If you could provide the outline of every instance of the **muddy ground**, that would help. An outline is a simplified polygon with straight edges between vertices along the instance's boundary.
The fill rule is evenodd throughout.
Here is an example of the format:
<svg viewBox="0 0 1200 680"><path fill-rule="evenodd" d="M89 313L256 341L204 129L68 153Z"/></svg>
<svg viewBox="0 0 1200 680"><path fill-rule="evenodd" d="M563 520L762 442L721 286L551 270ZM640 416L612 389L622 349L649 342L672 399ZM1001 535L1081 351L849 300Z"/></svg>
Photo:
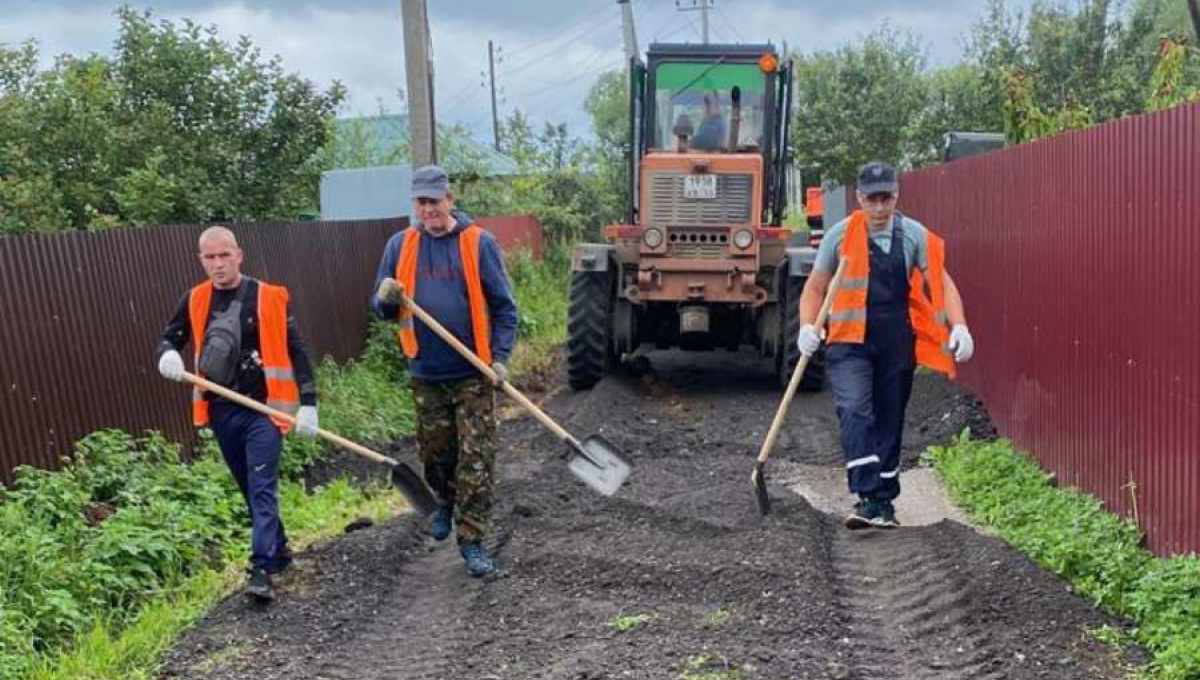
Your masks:
<svg viewBox="0 0 1200 680"><path fill-rule="evenodd" d="M641 679L1082 679L1123 677L1119 662L1086 632L1113 621L1070 593L1065 584L993 538L951 520L887 532L852 532L784 486L772 486L773 514L760 518L747 477L780 395L763 366L750 356L653 354L653 370L644 376L613 376L588 392L574 393L549 380L545 408L579 436L598 432L621 447L636 464L631 481L612 499L594 495L565 470L557 442L530 418L516 418L503 424L500 485L493 544L504 577L483 581L468 579L451 540L440 544L427 537L424 523L410 515L341 536L307 551L283 582L279 602L264 608L235 597L223 602L172 651L161 677L248 679ZM788 477L776 470L840 469L836 421L829 393L798 395L769 468L772 483ZM993 432L977 401L936 376L920 375L911 404L905 460L910 467L926 445L946 442L968 425L978 434ZM400 442L393 453L415 463L411 443Z"/></svg>

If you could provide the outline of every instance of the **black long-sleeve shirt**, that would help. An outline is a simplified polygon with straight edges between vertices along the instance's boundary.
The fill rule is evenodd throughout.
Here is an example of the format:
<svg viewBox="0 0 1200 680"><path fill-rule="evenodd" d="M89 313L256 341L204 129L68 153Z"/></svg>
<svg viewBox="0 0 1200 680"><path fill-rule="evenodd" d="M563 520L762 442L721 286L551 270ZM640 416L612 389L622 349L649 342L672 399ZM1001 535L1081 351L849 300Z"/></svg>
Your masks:
<svg viewBox="0 0 1200 680"><path fill-rule="evenodd" d="M209 322L214 314L226 311L242 286L249 286L244 297L241 319L242 349L235 384L232 388L239 393L261 402L267 399L266 383L259 346L257 298L259 281L243 276L238 288L221 290L214 288L209 311ZM306 344L289 309L287 317L288 350L299 392L301 405L316 406L317 396L316 383ZM190 292L185 293L174 314L161 336L158 348L158 356L172 349L180 351L192 340L189 307ZM206 392L204 397L212 402L221 398Z"/></svg>

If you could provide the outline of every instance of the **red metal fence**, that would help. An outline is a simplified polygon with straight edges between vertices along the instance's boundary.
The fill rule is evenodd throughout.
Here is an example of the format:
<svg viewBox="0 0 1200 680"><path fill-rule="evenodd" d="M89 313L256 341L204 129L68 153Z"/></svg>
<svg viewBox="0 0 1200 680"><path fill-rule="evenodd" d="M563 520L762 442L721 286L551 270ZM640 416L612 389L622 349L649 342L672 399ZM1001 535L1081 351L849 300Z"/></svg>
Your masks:
<svg viewBox="0 0 1200 680"><path fill-rule="evenodd" d="M1060 484L1085 489L1122 514L1138 519L1155 553L1200 552L1200 202L1200 103L1143 116L906 174L901 181L901 209L948 239L948 266L963 293L978 352L960 378L983 399L1001 432L1055 473Z"/></svg>
<svg viewBox="0 0 1200 680"><path fill-rule="evenodd" d="M174 441L190 441L193 436L185 388L161 379L157 372L154 352L159 334L186 290L204 277L195 255L201 224L0 238L0 482L11 483L11 470L22 463L52 469L80 437L101 428L115 427L134 432L159 429ZM407 224L407 218L365 221L237 224L233 228L245 254L244 273L289 287L297 320L315 360L327 355L342 360L360 355L364 346L371 288L386 239ZM541 228L536 219L527 216L498 219L497 238L505 249L527 246L540 256ZM479 224L492 231L494 219L481 218Z"/></svg>

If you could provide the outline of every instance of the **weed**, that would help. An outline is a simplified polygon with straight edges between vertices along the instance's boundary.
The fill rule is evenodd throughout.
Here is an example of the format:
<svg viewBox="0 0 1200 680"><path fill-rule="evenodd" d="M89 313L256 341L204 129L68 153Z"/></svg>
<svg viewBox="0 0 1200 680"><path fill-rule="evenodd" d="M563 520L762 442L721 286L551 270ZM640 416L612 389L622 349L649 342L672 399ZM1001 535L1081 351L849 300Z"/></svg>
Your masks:
<svg viewBox="0 0 1200 680"><path fill-rule="evenodd" d="M653 615L647 614L637 614L635 615L618 615L611 620L609 625L617 632L623 633L632 631L642 627L654 619Z"/></svg>
<svg viewBox="0 0 1200 680"><path fill-rule="evenodd" d="M715 629L720 627L729 620L731 615L729 611L722 608L719 608L709 614L706 620L706 626L711 629Z"/></svg>
<svg viewBox="0 0 1200 680"><path fill-rule="evenodd" d="M742 680L745 676L741 668L732 665L728 659L723 657L718 659L705 655L690 656L684 663L678 680Z"/></svg>

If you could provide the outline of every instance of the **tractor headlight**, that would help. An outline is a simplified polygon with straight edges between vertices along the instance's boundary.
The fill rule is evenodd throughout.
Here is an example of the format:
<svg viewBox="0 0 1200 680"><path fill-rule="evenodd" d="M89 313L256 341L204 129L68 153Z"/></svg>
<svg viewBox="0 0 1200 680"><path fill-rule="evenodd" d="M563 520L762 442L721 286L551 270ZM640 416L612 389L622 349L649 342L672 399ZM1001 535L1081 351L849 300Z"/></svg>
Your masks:
<svg viewBox="0 0 1200 680"><path fill-rule="evenodd" d="M657 249L662 245L664 238L663 232L659 229L655 228L649 228L644 231L643 240L646 246L651 249Z"/></svg>
<svg viewBox="0 0 1200 680"><path fill-rule="evenodd" d="M738 230L733 237L733 242L736 247L742 250L749 248L752 244L754 239L754 235L752 231L748 230Z"/></svg>

